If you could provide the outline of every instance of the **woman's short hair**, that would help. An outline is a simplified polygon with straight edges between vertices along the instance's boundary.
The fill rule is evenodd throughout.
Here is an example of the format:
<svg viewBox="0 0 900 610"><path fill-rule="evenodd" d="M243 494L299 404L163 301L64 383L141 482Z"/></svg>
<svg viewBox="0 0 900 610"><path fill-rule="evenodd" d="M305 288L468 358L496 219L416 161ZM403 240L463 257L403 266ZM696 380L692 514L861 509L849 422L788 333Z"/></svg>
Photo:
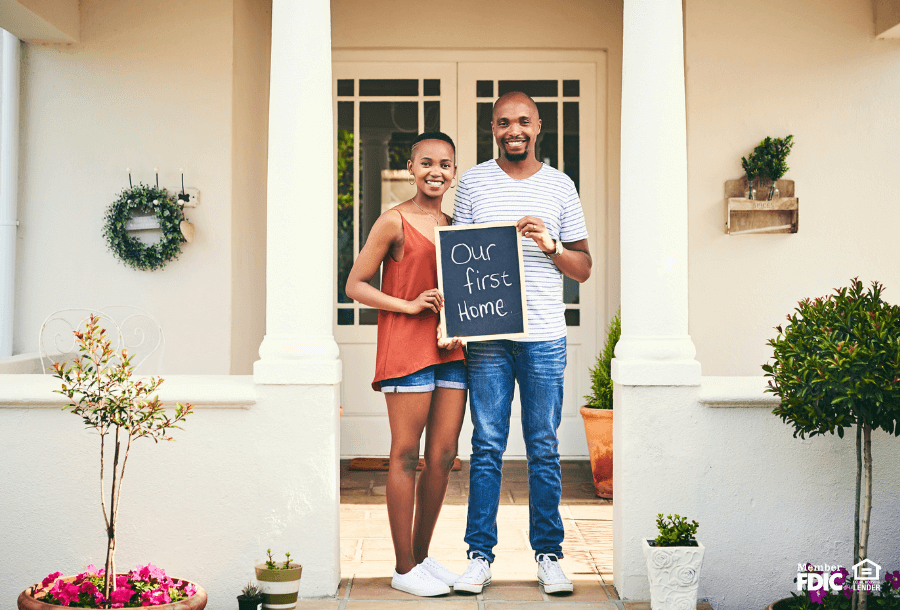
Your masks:
<svg viewBox="0 0 900 610"><path fill-rule="evenodd" d="M455 158L456 150L455 145L451 137L444 133L439 131L434 131L432 132L425 132L418 135L414 140L411 146L410 155L411 159L414 155L414 151L419 143L425 140L440 140L449 143L454 153Z"/></svg>

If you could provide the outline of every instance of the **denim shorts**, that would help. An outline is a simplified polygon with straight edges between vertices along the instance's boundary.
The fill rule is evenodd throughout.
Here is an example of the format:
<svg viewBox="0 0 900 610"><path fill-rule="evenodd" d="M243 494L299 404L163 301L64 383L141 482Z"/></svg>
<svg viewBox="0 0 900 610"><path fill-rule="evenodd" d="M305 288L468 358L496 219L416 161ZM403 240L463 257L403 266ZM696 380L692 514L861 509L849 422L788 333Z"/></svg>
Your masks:
<svg viewBox="0 0 900 610"><path fill-rule="evenodd" d="M463 359L429 366L408 375L402 377L383 380L379 382L383 393L418 392L431 392L437 387L457 389L467 389L466 374L466 367Z"/></svg>

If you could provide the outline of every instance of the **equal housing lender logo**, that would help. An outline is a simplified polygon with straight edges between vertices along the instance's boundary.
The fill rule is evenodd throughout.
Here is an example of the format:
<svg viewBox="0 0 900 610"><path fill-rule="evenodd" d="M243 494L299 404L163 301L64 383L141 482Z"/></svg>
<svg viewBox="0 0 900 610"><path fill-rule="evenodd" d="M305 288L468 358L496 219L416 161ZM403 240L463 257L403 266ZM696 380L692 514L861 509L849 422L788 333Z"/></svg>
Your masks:
<svg viewBox="0 0 900 610"><path fill-rule="evenodd" d="M798 591L808 590L829 592L833 591L852 590L871 592L880 591L881 587L880 578L882 566L869 559L865 559L851 567L851 572L839 565L828 565L798 564L798 572L796 580ZM852 584L846 581L850 575L852 570Z"/></svg>

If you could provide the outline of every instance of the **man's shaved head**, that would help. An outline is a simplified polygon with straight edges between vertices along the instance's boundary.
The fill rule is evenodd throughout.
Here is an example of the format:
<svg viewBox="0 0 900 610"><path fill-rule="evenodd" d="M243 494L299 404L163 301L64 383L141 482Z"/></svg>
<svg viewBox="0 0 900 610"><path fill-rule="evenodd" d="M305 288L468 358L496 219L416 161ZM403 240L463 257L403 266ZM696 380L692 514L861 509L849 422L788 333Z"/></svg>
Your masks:
<svg viewBox="0 0 900 610"><path fill-rule="evenodd" d="M510 91L500 96L493 105L492 120L496 120L496 115L498 107L502 105L504 102L512 100L526 102L533 110L535 119L539 119L539 114L537 106L533 99L524 93L517 91Z"/></svg>

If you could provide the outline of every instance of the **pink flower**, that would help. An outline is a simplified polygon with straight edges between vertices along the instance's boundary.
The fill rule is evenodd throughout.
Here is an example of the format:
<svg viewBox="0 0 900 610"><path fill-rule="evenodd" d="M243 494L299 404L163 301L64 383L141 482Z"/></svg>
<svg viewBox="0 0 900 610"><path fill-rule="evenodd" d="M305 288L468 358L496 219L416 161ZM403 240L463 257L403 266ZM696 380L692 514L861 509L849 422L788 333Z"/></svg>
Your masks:
<svg viewBox="0 0 900 610"><path fill-rule="evenodd" d="M196 586L192 583L188 582L186 585L184 590L186 595L189 597L195 595L197 592Z"/></svg>
<svg viewBox="0 0 900 610"><path fill-rule="evenodd" d="M116 575L116 579L115 586L116 588L129 587L129 575Z"/></svg>
<svg viewBox="0 0 900 610"><path fill-rule="evenodd" d="M103 574L103 569L98 570L93 564L87 566L85 573L92 576L98 576Z"/></svg>
<svg viewBox="0 0 900 610"><path fill-rule="evenodd" d="M849 599L852 598L852 594L853 594L852 588L848 586L843 589L843 593L845 597L845 598Z"/></svg>
<svg viewBox="0 0 900 610"><path fill-rule="evenodd" d="M69 583L64 583L60 589L54 596L65 606L69 606L71 602L78 601L80 594L79 586Z"/></svg>
<svg viewBox="0 0 900 610"><path fill-rule="evenodd" d="M849 572L844 568L842 567L836 570L835 574L840 574L834 581L836 585L843 585L846 581L847 576L848 578Z"/></svg>
<svg viewBox="0 0 900 610"><path fill-rule="evenodd" d="M113 602L114 607L123 607L121 606L115 606L115 603L124 603L129 602L135 591L128 587L120 586L110 593L110 601Z"/></svg>
<svg viewBox="0 0 900 610"><path fill-rule="evenodd" d="M826 595L825 589L819 589L814 591L810 591L808 594L811 602L813 603L820 604L824 603L824 599Z"/></svg>
<svg viewBox="0 0 900 610"><path fill-rule="evenodd" d="M61 572L55 572L48 575L42 582L42 586L45 587L54 581L61 576Z"/></svg>
<svg viewBox="0 0 900 610"><path fill-rule="evenodd" d="M80 592L85 593L92 595L98 592L98 590L94 583L89 580L85 580L79 588Z"/></svg>
<svg viewBox="0 0 900 610"><path fill-rule="evenodd" d="M896 590L900 588L900 570L896 570L893 572L888 572L885 576L886 581L891 583L891 587Z"/></svg>

